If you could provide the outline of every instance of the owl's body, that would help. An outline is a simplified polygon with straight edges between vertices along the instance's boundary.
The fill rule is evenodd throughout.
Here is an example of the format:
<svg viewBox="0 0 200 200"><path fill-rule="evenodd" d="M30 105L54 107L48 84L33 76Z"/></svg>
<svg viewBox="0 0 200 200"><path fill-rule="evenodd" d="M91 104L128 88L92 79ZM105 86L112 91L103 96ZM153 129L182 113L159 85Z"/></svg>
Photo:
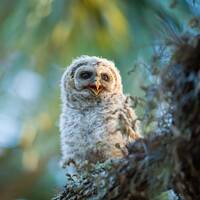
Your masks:
<svg viewBox="0 0 200 200"><path fill-rule="evenodd" d="M112 158L121 157L127 154L126 145L140 136L139 134L136 116L133 110L130 106L128 97L123 94L122 90L121 79L119 73L112 62L102 58L94 57L84 56L75 60L67 69L63 76L61 83L62 103L63 101L62 112L60 119L61 145L62 155L62 161L63 167L71 161L80 164L86 160L94 163L98 161L100 162ZM77 81L74 79L79 79L79 78L84 80ZM86 77L86 72L91 72L88 73ZM98 86L96 89L96 83Z"/></svg>

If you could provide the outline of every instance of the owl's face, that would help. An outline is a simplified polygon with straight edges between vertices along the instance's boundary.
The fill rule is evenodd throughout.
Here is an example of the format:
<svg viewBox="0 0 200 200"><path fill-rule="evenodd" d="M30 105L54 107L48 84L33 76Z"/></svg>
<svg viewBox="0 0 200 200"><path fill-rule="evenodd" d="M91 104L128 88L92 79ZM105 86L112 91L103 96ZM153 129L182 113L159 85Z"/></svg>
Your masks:
<svg viewBox="0 0 200 200"><path fill-rule="evenodd" d="M73 93L81 97L92 98L103 98L111 96L113 94L122 94L122 89L121 78L119 72L111 61L104 59L96 57L83 56L73 61L71 65L67 69L63 76L62 83L60 83L64 85L64 89L66 93Z"/></svg>
<svg viewBox="0 0 200 200"><path fill-rule="evenodd" d="M112 71L107 67L100 63L97 65L84 65L77 69L74 75L74 79L75 87L78 91L86 91L93 96L97 96L96 97L104 93L110 93L114 90L115 84L115 77Z"/></svg>

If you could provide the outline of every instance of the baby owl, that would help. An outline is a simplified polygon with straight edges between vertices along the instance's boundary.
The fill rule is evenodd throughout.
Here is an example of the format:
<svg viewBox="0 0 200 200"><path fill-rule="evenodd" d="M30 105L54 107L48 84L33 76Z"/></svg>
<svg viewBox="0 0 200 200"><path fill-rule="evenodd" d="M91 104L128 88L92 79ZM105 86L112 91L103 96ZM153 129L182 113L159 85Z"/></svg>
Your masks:
<svg viewBox="0 0 200 200"><path fill-rule="evenodd" d="M132 141L140 137L137 119L134 111L130 105L129 97L123 94L121 79L120 74L113 62L106 59L93 56L81 56L74 60L64 73L61 80L61 88L62 110L60 118L60 125L62 158L61 162L63 167L72 162L78 165L86 161L93 163L104 161L111 158L119 158L127 155L127 144Z"/></svg>

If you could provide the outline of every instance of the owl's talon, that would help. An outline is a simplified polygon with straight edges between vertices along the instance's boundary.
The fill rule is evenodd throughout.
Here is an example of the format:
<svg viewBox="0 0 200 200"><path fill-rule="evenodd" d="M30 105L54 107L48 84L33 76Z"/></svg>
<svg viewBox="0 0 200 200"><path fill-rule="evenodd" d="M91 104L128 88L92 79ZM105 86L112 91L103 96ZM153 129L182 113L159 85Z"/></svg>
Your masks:
<svg viewBox="0 0 200 200"><path fill-rule="evenodd" d="M72 159L69 159L67 163L67 165L72 165L76 166L76 162Z"/></svg>

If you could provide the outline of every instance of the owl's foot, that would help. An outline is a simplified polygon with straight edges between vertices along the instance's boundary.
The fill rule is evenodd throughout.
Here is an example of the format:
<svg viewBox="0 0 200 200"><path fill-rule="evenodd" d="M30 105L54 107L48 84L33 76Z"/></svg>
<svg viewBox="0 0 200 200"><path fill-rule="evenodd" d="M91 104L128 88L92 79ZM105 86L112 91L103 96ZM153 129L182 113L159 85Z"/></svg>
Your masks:
<svg viewBox="0 0 200 200"><path fill-rule="evenodd" d="M76 162L72 159L63 159L60 161L60 165L62 168L66 168L68 166L72 165L76 167L77 167L77 166Z"/></svg>

